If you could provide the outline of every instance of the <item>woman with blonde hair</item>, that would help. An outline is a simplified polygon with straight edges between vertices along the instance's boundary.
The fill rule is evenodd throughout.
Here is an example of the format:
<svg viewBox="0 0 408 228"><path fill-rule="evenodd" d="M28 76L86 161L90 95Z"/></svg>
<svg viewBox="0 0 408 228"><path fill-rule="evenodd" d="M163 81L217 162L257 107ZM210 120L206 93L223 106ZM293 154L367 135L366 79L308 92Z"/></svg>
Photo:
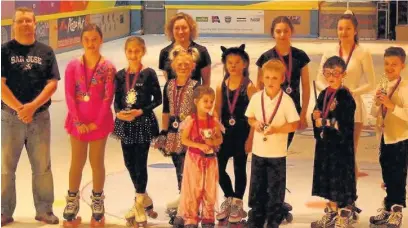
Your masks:
<svg viewBox="0 0 408 228"><path fill-rule="evenodd" d="M166 23L165 28L165 33L168 38L171 42L171 44L161 50L159 60L159 69L162 70L165 77L167 81L175 78L175 73L171 67L171 62L169 54L172 49L176 46L180 46L187 50L194 48L198 50L199 55L199 59L194 70L191 75L191 79L198 81L201 85L209 86L211 77L211 59L206 47L205 47L194 42L198 35L198 30L197 25L193 18L189 15L184 13L177 13Z"/></svg>

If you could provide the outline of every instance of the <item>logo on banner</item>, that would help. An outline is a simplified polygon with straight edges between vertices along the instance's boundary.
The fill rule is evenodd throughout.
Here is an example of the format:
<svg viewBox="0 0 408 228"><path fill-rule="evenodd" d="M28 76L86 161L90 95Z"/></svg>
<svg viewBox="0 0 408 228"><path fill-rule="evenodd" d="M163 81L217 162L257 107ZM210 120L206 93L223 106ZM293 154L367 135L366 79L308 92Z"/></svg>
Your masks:
<svg viewBox="0 0 408 228"><path fill-rule="evenodd" d="M251 18L250 21L253 22L260 22L260 18Z"/></svg>
<svg viewBox="0 0 408 228"><path fill-rule="evenodd" d="M212 16L212 23L220 23L220 20L218 16Z"/></svg>
<svg viewBox="0 0 408 228"><path fill-rule="evenodd" d="M237 22L246 22L246 18L244 17L238 17L237 20Z"/></svg>
<svg viewBox="0 0 408 228"><path fill-rule="evenodd" d="M208 17L196 17L196 22L208 22Z"/></svg>
<svg viewBox="0 0 408 228"><path fill-rule="evenodd" d="M232 17L230 16L225 16L225 18L224 18L226 23L230 23L232 21Z"/></svg>

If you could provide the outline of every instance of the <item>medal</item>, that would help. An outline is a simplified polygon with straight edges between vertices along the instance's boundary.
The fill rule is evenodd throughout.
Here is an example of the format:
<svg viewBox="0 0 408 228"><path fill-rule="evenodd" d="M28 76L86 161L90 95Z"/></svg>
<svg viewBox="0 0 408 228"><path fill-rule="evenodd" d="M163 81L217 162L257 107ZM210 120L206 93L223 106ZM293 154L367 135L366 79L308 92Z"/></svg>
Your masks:
<svg viewBox="0 0 408 228"><path fill-rule="evenodd" d="M86 61L84 55L83 58L83 68L85 76L84 75L85 87L85 95L83 97L83 101L88 102L90 101L89 88L90 88L93 81L96 81L94 77L100 61L102 57L103 56L100 56L93 70L92 77L89 82L89 86L87 82L88 80L88 78L86 66Z"/></svg>
<svg viewBox="0 0 408 228"><path fill-rule="evenodd" d="M234 126L236 124L236 120L233 118L233 114L236 107L236 105L241 87L243 83L243 78L241 81L239 86L235 91L232 103L232 105L230 101L229 90L229 83L231 79L229 77L226 90L227 100L229 111L229 112L231 116L229 120L229 124L230 126Z"/></svg>
<svg viewBox="0 0 408 228"><path fill-rule="evenodd" d="M83 100L86 102L88 102L90 99L90 95L89 97L87 93L86 95L83 96Z"/></svg>
<svg viewBox="0 0 408 228"><path fill-rule="evenodd" d="M320 134L321 139L323 139L324 136L323 131L322 129L322 132Z"/></svg>
<svg viewBox="0 0 408 228"><path fill-rule="evenodd" d="M229 124L230 126L234 126L236 123L236 121L232 116L229 120Z"/></svg>
<svg viewBox="0 0 408 228"><path fill-rule="evenodd" d="M278 51L275 46L275 50L280 59L283 64L285 64L286 68L285 77L288 84L288 86L285 91L289 96L293 91L290 85L291 85L292 68L293 64L292 51L290 46L289 57L289 63L287 66L286 63L283 57Z"/></svg>
<svg viewBox="0 0 408 228"><path fill-rule="evenodd" d="M261 96L262 113L264 124L265 124L263 130L264 128L264 132L272 122L274 118L275 117L282 100L283 94L283 92L280 92L278 100L274 110L268 122L266 121L264 103L264 96L265 92L263 92ZM267 136L264 136L263 140L266 142L267 140Z"/></svg>
<svg viewBox="0 0 408 228"><path fill-rule="evenodd" d="M330 108L335 100L335 96L338 90L338 89L333 92L332 93L329 99L328 100L329 92L329 88L327 88L325 92L325 94L323 104L323 110L322 121L322 126L324 126L326 125L326 120L329 113ZM324 121L325 121L324 124L323 121Z"/></svg>
<svg viewBox="0 0 408 228"><path fill-rule="evenodd" d="M179 125L179 123L175 120L172 124L173 128L178 129Z"/></svg>
<svg viewBox="0 0 408 228"><path fill-rule="evenodd" d="M129 67L125 74L126 88L126 94L127 92L126 99L127 109L129 109L130 110L133 104L134 105L137 101L137 93L135 89L136 82L138 79L140 75L141 69L144 67L141 65L139 70L135 74L133 78L132 83L133 84L129 85L130 81L130 71Z"/></svg>

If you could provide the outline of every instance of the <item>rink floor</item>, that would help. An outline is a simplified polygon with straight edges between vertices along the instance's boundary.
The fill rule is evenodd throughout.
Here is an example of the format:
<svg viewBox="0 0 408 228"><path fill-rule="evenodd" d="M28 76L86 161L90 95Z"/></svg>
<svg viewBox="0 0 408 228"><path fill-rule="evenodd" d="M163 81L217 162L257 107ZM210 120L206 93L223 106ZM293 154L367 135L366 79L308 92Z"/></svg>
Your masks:
<svg viewBox="0 0 408 228"><path fill-rule="evenodd" d="M311 196L312 175L314 147L314 142L310 128L297 133L289 151L287 166L287 186L291 192L286 192L286 201L293 205L294 222L281 227L310 227L310 222L322 216L323 209L309 206L318 204L323 200ZM59 83L59 87L53 98L53 103L50 109L52 125L51 129L52 135L51 151L52 155L52 169L54 178L55 194L54 213L60 218L62 226L62 217L68 185L68 173L70 162L70 146L68 137L64 129L64 122L67 111L64 96L64 72L68 61L82 54L82 49L56 55L62 79ZM109 138L106 149L106 167L105 202L107 227L125 227L124 215L133 203L134 191L130 178L124 165L122 153L119 141ZM353 227L368 227L368 217L376 213L385 194L380 187L382 181L380 167L378 163L378 144L372 126L373 120L370 116L369 123L364 129L357 154L357 159L360 169L369 175L358 180L358 196L357 204L363 211L360 215L360 222ZM150 226L157 227L169 227L167 217L164 212L166 203L173 200L178 193L177 188L175 171L169 158L164 158L156 149L149 152L148 171L149 176L148 189L149 195L153 198L155 209L159 214L157 219L148 221ZM220 83L222 78L221 45L228 47L238 46L244 42L251 59L250 72L251 78L255 83L257 68L255 64L258 57L265 51L273 47L273 40L264 39L216 38L201 38L196 42L206 46L210 53L212 60L212 88ZM23 151L17 171L17 206L14 216L15 222L7 227L31 228L36 227L58 227L55 225L45 225L34 221L35 212L31 190L30 166L27 155ZM305 40L294 40L292 45L305 51L311 59L309 67L311 81L315 78L323 50L335 45L335 41ZM164 86L164 79L158 68L158 57L161 49L169 44L163 36L143 36L147 44L147 54L143 60L144 65L151 67L157 71L161 85ZM89 227L89 221L91 216L90 203L90 195L92 188L92 176L90 167L88 162L83 173L81 188L81 206L80 213L85 223L79 227ZM103 44L102 54L115 64L118 70L124 68L127 64L124 52L124 38ZM402 46L408 52L408 43L364 42L361 44L372 52L377 79L383 73L383 67L382 56L385 49L390 46ZM370 107L372 95L368 94L363 96L367 111ZM227 168L233 180L232 159ZM154 110L160 119L162 106ZM244 203L247 210L248 183ZM309 109L314 108L313 95L310 102ZM250 175L250 156L247 168L248 178ZM408 227L408 219L404 217L404 222ZM403 73L407 79L408 70ZM219 204L224 200L219 196ZM218 195L222 196L221 189Z"/></svg>

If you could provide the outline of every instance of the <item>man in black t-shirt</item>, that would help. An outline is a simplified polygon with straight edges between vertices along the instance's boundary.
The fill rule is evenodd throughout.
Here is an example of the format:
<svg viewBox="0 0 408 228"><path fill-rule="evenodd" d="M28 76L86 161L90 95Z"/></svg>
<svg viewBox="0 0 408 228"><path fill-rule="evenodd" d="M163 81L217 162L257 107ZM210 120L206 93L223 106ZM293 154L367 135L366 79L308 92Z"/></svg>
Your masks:
<svg viewBox="0 0 408 228"><path fill-rule="evenodd" d="M53 213L52 207L54 200L54 191L50 157L50 117L48 109L51 103L51 97L57 88L57 83L60 77L55 55L50 47L35 40L35 17L32 9L26 8L17 8L13 20L13 27L15 34L15 39L3 44L1 48L1 107L2 123L1 128L2 178L1 213L2 217L1 226L14 221L12 217L16 206L15 174L22 149L25 145L32 168L32 185L36 215L35 219L51 224L56 224L60 221Z"/></svg>

